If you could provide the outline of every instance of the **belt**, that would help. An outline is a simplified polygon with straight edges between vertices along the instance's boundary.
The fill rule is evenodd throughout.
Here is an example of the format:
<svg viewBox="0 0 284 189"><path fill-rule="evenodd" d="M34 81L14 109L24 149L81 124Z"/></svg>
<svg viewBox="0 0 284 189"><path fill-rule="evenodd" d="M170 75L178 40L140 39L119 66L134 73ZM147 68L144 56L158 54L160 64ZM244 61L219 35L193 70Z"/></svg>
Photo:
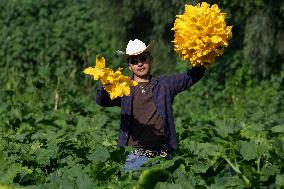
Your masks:
<svg viewBox="0 0 284 189"><path fill-rule="evenodd" d="M158 156L162 157L164 158L168 156L169 154L167 150L154 150L139 148L138 148L134 150L133 153L135 155L145 156L151 158Z"/></svg>

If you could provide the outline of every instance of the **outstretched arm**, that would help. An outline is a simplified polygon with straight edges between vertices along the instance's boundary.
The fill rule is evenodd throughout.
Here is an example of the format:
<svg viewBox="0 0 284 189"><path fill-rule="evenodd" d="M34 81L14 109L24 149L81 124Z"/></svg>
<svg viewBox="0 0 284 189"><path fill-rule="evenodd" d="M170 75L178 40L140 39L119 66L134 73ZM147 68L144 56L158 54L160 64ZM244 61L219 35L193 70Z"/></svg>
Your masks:
<svg viewBox="0 0 284 189"><path fill-rule="evenodd" d="M186 73L176 74L168 77L168 82L169 88L173 97L177 94L189 88L203 77L205 72L205 68L202 66L198 67L194 67L191 69L187 70L187 72Z"/></svg>
<svg viewBox="0 0 284 189"><path fill-rule="evenodd" d="M103 89L103 85L100 83L97 89L96 94L96 103L101 106L106 107L121 106L121 98L119 97L112 100L111 99L108 93L108 92Z"/></svg>

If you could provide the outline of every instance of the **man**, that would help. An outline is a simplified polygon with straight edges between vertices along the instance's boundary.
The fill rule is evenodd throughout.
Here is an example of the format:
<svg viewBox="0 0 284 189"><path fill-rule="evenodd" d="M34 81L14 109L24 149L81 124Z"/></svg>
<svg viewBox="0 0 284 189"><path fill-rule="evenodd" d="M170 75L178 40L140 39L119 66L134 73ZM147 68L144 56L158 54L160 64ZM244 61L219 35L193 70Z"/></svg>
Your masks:
<svg viewBox="0 0 284 189"><path fill-rule="evenodd" d="M121 107L121 122L118 143L119 146L129 145L135 148L135 149L128 157L125 164L125 170L135 170L142 166L149 158L157 156L169 157L169 153L177 148L176 134L174 125L174 121L172 105L174 98L177 94L187 89L203 77L205 71L205 67L195 67L184 73L168 76L162 76L156 79L150 73L153 60L151 53L153 46L153 41L147 46L142 41L135 39L134 41L130 40L128 44L125 52L117 51L118 55L122 57L127 61L128 67L132 73L132 79L138 82L137 86L131 88L131 95L111 100L109 97L108 93L104 90L102 85L98 86L96 101L100 106L117 106Z"/></svg>

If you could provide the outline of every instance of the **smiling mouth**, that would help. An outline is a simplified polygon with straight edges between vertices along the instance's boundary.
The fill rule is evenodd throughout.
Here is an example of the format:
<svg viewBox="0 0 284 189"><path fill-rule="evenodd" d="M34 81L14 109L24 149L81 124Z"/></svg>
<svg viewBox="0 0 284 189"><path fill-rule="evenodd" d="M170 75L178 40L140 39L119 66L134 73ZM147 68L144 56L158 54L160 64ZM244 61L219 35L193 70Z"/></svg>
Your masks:
<svg viewBox="0 0 284 189"><path fill-rule="evenodd" d="M142 68L138 69L139 72L143 72L145 69L146 68Z"/></svg>

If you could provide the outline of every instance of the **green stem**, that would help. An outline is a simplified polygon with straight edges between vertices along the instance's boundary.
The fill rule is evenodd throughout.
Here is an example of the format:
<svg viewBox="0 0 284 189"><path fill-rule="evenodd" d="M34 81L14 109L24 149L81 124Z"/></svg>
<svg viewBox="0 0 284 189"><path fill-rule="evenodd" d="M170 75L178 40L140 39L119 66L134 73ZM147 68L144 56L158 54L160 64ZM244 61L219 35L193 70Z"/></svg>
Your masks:
<svg viewBox="0 0 284 189"><path fill-rule="evenodd" d="M260 155L257 159L256 164L257 162L257 173L260 174Z"/></svg>
<svg viewBox="0 0 284 189"><path fill-rule="evenodd" d="M238 175L240 175L246 184L246 185L250 185L250 181L249 180L246 176L242 174L238 167L238 166L233 165L233 164L228 158L224 157L224 158L233 169Z"/></svg>
<svg viewBox="0 0 284 189"><path fill-rule="evenodd" d="M256 162L257 166L257 173L260 174L260 158L259 147L259 143L257 146L257 158Z"/></svg>

